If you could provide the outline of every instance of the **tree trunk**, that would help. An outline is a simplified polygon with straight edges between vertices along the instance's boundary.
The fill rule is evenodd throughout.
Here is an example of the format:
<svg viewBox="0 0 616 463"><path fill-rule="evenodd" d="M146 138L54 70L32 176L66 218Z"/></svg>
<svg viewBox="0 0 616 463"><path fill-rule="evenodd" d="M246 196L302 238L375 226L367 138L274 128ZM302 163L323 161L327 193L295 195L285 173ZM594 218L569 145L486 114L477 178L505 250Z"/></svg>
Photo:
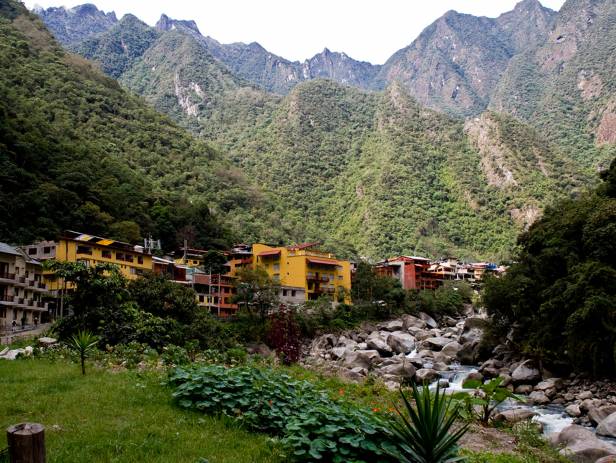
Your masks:
<svg viewBox="0 0 616 463"><path fill-rule="evenodd" d="M10 463L46 463L46 458L44 432L44 428L41 424L35 423L22 423L7 428L7 440L8 442Z"/></svg>
<svg viewBox="0 0 616 463"><path fill-rule="evenodd" d="M81 356L81 365L82 375L84 375L86 374L85 369L85 358L82 354Z"/></svg>

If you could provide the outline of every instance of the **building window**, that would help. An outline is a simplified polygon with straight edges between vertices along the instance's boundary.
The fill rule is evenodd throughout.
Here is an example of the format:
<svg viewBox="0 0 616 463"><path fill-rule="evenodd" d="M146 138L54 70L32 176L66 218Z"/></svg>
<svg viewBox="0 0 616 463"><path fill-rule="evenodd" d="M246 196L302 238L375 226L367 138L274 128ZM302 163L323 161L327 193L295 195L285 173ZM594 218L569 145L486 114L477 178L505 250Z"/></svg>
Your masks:
<svg viewBox="0 0 616 463"><path fill-rule="evenodd" d="M277 272L276 274L273 274L272 278L274 281L278 281L280 280L280 276Z"/></svg>
<svg viewBox="0 0 616 463"><path fill-rule="evenodd" d="M83 254L92 255L92 248L88 246L86 246L78 245L76 250L77 254Z"/></svg>
<svg viewBox="0 0 616 463"><path fill-rule="evenodd" d="M130 269L130 273L131 275L135 275L136 273L136 269L132 267Z"/></svg>
<svg viewBox="0 0 616 463"><path fill-rule="evenodd" d="M43 248L43 253L45 254L49 254L51 253L51 249L53 249L49 246L47 246Z"/></svg>
<svg viewBox="0 0 616 463"><path fill-rule="evenodd" d="M139 264L143 264L143 256L137 256L137 263Z"/></svg>
<svg viewBox="0 0 616 463"><path fill-rule="evenodd" d="M28 254L31 255L36 255L37 253L37 248L29 248L28 250Z"/></svg>
<svg viewBox="0 0 616 463"><path fill-rule="evenodd" d="M273 265L273 269L275 272L279 272L280 270L280 265L281 264L277 263Z"/></svg>
<svg viewBox="0 0 616 463"><path fill-rule="evenodd" d="M112 258L112 254L110 250L102 250L102 257L107 259L111 259Z"/></svg>
<svg viewBox="0 0 616 463"><path fill-rule="evenodd" d="M287 296L287 291L288 290L284 289L282 291L282 296L285 297Z"/></svg>
<svg viewBox="0 0 616 463"><path fill-rule="evenodd" d="M126 254L125 257L125 261L128 262L133 262L133 256L129 254Z"/></svg>
<svg viewBox="0 0 616 463"><path fill-rule="evenodd" d="M292 297L296 297L296 290L291 290L291 295Z"/></svg>
<svg viewBox="0 0 616 463"><path fill-rule="evenodd" d="M123 261L124 259L124 255L125 254L116 252L116 260L120 260Z"/></svg>
<svg viewBox="0 0 616 463"><path fill-rule="evenodd" d="M342 275L338 275L338 280L343 280L343 276Z"/></svg>
<svg viewBox="0 0 616 463"><path fill-rule="evenodd" d="M199 302L203 303L204 301L204 295L199 295Z"/></svg>
<svg viewBox="0 0 616 463"><path fill-rule="evenodd" d="M6 318L6 309L4 308L0 308L0 318Z"/></svg>

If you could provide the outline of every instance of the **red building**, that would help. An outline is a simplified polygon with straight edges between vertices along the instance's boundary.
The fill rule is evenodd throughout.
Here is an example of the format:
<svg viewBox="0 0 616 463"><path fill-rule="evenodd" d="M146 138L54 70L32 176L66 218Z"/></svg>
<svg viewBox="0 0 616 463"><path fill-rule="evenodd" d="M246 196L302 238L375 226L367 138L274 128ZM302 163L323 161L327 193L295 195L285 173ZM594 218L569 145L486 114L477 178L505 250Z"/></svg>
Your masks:
<svg viewBox="0 0 616 463"><path fill-rule="evenodd" d="M421 257L411 256L398 256L378 263L375 267L375 272L379 275L395 278L399 280L403 289L407 290L426 289L436 289L441 283L435 273L430 271L431 264L429 259Z"/></svg>

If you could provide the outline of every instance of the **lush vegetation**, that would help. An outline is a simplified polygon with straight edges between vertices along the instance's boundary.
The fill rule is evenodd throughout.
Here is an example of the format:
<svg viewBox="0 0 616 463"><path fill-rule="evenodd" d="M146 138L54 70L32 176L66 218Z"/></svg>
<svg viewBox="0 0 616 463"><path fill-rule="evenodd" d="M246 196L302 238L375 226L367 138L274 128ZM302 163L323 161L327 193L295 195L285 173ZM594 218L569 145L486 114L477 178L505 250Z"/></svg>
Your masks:
<svg viewBox="0 0 616 463"><path fill-rule="evenodd" d="M407 88L394 84L382 93L368 93L330 81L314 80L297 85L284 99L253 87L241 79L261 64L265 51L257 45L223 46L182 26L166 31L144 31L144 24L129 16L102 34L84 42L80 53L97 60L110 75L119 76L120 83L230 156L237 166L268 193L270 207L258 211L257 223L245 214L236 214L232 222L246 236L277 241L322 240L327 247L347 257L360 255L377 258L393 254L455 255L465 258L486 258L502 260L511 255L517 233L531 220L525 220L529 210L531 219L555 199L575 192L589 180L574 161L525 125L505 116L489 115L494 130L481 138L497 150L501 167L513 171L516 184L508 188L491 183L481 163L491 156L481 148L460 122L424 109L412 99ZM456 19L463 30L464 40L473 40L461 17ZM245 61L227 66L222 63L236 62L236 58ZM272 224L268 229L258 226L262 223ZM248 78L267 78L262 73Z"/></svg>
<svg viewBox="0 0 616 463"><path fill-rule="evenodd" d="M595 374L612 375L616 373L615 353L616 345L616 267L616 159L602 175L603 182L596 190L574 200L565 201L547 211L544 218L518 239L521 250L518 262L512 265L504 278L489 280L485 286L484 300L492 319L493 334L498 338L508 336L519 350L533 356L557 369L571 366L577 370L589 371Z"/></svg>
<svg viewBox="0 0 616 463"><path fill-rule="evenodd" d="M455 407L450 408L451 400L438 390L434 394L426 387L420 391L413 387L413 396L417 408L412 406L404 395L405 412L398 411L398 421L392 421L390 416L340 400L333 400L325 390L317 388L310 382L295 379L279 372L251 367L226 368L221 365L177 369L171 373L169 381L176 388L173 395L181 407L199 410L211 415L225 415L233 418L250 429L279 436L281 444L293 451L290 457L293 461L372 462L407 461L431 463L453 461L459 450L456 443L466 430L464 426L454 431L452 427L457 418Z"/></svg>
<svg viewBox="0 0 616 463"><path fill-rule="evenodd" d="M122 90L116 82L106 77L90 63L63 51L36 17L26 12L24 7L11 0L4 3L0 19L0 65L4 71L0 76L0 240L23 244L42 238L53 238L64 229L75 229L128 241L134 241L150 233L161 240L165 249L172 249L184 239L199 247L222 247L239 238L254 239L262 222L250 211L264 199L236 169L210 146L196 140L169 120L148 107L139 99ZM229 226L232 222L245 224L231 233Z"/></svg>
<svg viewBox="0 0 616 463"><path fill-rule="evenodd" d="M59 278L63 278L68 283L77 283L77 288L65 297L65 311L70 314L59 320L54 328L61 338L68 340L82 331L88 331L100 337L99 344L112 346L134 342L146 344L161 351L167 345L185 345L191 341L204 348L221 348L232 347L236 341L229 326L215 319L197 305L194 290L177 284L160 275L148 274L142 278L129 282L125 279L116 266L105 264L89 267L81 263L63 263L55 262L51 267Z"/></svg>
<svg viewBox="0 0 616 463"><path fill-rule="evenodd" d="M156 372L118 371L111 373L108 369L91 368L86 376L82 376L76 365L59 359L55 361L34 358L0 363L0 426L3 430L16 423L31 421L42 423L45 427L47 458L50 463L106 463L110 462L139 463L144 461L161 463L205 461L227 463L275 463L284 461L269 444L267 436L246 431L226 420L178 408L172 401L170 388L161 386L162 376ZM6 432L0 434L0 451L6 447Z"/></svg>

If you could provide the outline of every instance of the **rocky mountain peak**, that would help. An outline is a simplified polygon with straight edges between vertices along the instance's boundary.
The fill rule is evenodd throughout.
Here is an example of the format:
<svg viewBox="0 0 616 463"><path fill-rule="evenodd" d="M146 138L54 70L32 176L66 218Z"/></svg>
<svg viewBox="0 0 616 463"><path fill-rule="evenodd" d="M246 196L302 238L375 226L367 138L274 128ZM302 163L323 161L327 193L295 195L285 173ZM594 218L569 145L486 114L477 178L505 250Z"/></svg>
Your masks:
<svg viewBox="0 0 616 463"><path fill-rule="evenodd" d="M161 32L167 31L178 28L188 29L200 35L200 32L196 23L194 20L177 20L169 18L166 14L162 14L159 20L154 27Z"/></svg>

